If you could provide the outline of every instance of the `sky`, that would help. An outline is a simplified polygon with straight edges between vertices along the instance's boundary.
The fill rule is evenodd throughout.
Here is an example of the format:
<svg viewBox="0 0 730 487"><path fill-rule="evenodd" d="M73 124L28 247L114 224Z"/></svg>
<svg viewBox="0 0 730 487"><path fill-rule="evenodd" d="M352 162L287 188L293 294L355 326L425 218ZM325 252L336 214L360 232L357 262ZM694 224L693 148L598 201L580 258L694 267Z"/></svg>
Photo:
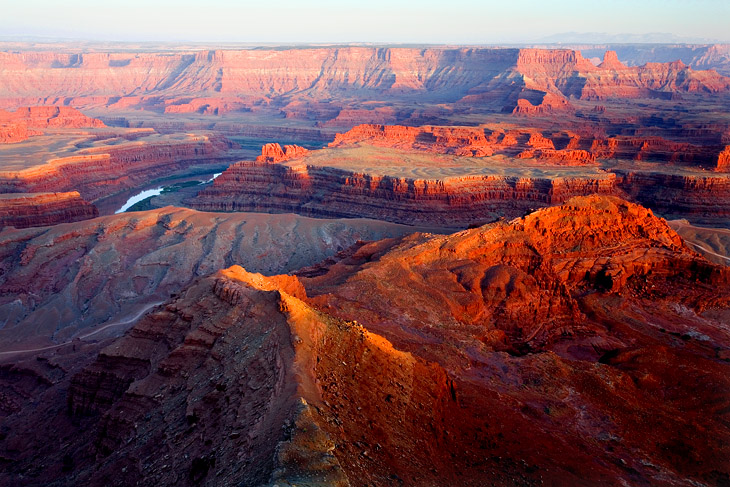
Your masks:
<svg viewBox="0 0 730 487"><path fill-rule="evenodd" d="M699 38L730 42L730 0L558 0L550 1L504 0L368 0L364 1L304 0L270 0L261 2L220 0L0 0L0 37L17 36L35 36L112 41L186 41L209 42L316 43L370 42L375 43L476 44L538 42L548 36L567 32L621 34L667 33L684 38Z"/></svg>

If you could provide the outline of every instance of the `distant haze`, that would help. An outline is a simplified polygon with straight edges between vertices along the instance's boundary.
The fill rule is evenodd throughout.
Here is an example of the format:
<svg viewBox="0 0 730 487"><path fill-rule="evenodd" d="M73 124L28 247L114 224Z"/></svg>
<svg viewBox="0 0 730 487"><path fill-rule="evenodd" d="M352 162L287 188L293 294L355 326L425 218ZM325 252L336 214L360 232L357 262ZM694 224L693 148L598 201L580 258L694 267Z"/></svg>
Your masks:
<svg viewBox="0 0 730 487"><path fill-rule="evenodd" d="M510 0L422 0L418 1L376 0L349 2L342 0L273 0L257 2L226 0L66 0L1 0L0 37L39 37L115 41L156 41L324 43L364 42L383 43L470 44L546 42L613 42L730 42L730 30L726 27L730 14L730 0L615 0L604 2L570 0L544 1Z"/></svg>

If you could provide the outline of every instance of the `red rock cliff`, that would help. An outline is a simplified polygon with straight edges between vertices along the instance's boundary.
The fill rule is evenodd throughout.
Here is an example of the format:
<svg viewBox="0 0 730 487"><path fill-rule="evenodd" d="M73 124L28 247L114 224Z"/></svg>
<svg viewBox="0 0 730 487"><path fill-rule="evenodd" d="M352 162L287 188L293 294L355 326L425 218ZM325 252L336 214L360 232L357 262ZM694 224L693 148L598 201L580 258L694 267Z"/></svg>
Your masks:
<svg viewBox="0 0 730 487"><path fill-rule="evenodd" d="M717 93L730 91L730 80L710 71L696 71L678 63L656 63L638 67L624 67L607 54L607 61L597 68L574 50L506 49L428 49L350 47L268 50L235 50L170 53L76 53L42 52L0 53L0 65L4 67L0 85L0 105L72 103L76 106L111 105L121 108L132 106L153 106L158 110L221 113L231 110L249 110L278 98L286 104L294 100L307 101L298 92L314 97L313 108L323 99L346 95L358 100L412 99L428 92L437 103L453 104L455 100L476 97L499 108L509 105L511 111L525 90L549 94L561 102L544 104L542 110L556 109L569 97L597 99L614 96L628 97L665 96L685 92ZM120 93L135 93L134 97L120 97ZM523 102L521 112L530 108Z"/></svg>
<svg viewBox="0 0 730 487"><path fill-rule="evenodd" d="M519 216L530 209L561 202L573 196L596 193L612 194L616 191L614 175L608 174L598 179L580 178L557 178L553 179L492 176L453 177L440 180L425 180L376 176L320 166L307 166L305 158L302 164L291 167L260 162L241 162L234 164L215 180L212 186L202 191L190 203L193 208L208 211L245 211L290 212L320 217L363 217L410 224L436 225L452 228L491 220L501 216Z"/></svg>
<svg viewBox="0 0 730 487"><path fill-rule="evenodd" d="M25 123L28 127L39 128L51 128L55 127L72 128L94 128L105 127L105 125L101 120L89 117L74 108L65 106L35 106L33 107L23 107L19 108L14 112L8 112L0 110L0 121L7 120Z"/></svg>
<svg viewBox="0 0 730 487"><path fill-rule="evenodd" d="M73 222L98 217L98 210L92 205L83 200L77 191L65 193L44 193L26 194L20 193L0 194L0 227L11 226L18 228L53 225L58 223Z"/></svg>
<svg viewBox="0 0 730 487"><path fill-rule="evenodd" d="M220 163L231 159L225 154L230 145L226 138L215 136L189 136L188 140L150 143L134 142L118 146L87 149L77 155L50 160L46 164L17 172L0 172L0 192L46 192L62 190L67 191L78 190L85 199L92 201L126 189L132 188L196 164Z"/></svg>

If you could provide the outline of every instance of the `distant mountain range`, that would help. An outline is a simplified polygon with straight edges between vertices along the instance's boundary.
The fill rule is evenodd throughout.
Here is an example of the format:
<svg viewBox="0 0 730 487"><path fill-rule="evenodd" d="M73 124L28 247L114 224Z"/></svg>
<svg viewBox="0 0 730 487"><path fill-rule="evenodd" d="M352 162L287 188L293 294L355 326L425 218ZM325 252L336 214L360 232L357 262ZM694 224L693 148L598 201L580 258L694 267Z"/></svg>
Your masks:
<svg viewBox="0 0 730 487"><path fill-rule="evenodd" d="M723 43L723 41L717 39L694 37L679 36L671 33L656 33L634 34L628 33L616 34L589 32L568 32L566 33L559 33L538 39L537 42L544 43L560 43L564 44L569 43L573 44L577 43L594 44L615 43L638 44L646 43L659 44L673 43L692 44L702 44Z"/></svg>

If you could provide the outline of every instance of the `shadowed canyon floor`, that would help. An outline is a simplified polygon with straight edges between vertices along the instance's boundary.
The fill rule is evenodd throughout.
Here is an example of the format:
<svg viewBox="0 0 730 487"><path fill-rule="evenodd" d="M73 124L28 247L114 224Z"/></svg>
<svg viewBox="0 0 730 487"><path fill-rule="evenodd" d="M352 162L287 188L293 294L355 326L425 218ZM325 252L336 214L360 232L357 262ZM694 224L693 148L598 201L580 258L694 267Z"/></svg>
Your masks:
<svg viewBox="0 0 730 487"><path fill-rule="evenodd" d="M197 278L234 264L244 265L253 271L271 274L289 272L318 262L348 248L360 240L373 240L415 232L414 227L361 219L337 220L317 220L293 215L237 214L213 214L178 208L167 207L162 209L107 216L78 223L22 230L7 228L0 232L0 313L3 317L0 332L0 352L48 346L66 342L93 329L89 327L112 323L134 313L146 305L164 300ZM117 335L124 331L124 327L110 331Z"/></svg>
<svg viewBox="0 0 730 487"><path fill-rule="evenodd" d="M165 485L295 483L341 485L421 485L644 484L649 485L718 484L728 479L727 423L730 340L730 271L707 261L686 246L674 231L644 208L612 198L587 197L507 223L494 224L446 236L415 235L357 245L336 259L289 276L264 277L235 266L197 281L141 319L131 331L93 356L87 343L5 367L6 391L3 451L7 478L23 479L25 485L64 483ZM18 436L31 423L44 433L40 436Z"/></svg>

